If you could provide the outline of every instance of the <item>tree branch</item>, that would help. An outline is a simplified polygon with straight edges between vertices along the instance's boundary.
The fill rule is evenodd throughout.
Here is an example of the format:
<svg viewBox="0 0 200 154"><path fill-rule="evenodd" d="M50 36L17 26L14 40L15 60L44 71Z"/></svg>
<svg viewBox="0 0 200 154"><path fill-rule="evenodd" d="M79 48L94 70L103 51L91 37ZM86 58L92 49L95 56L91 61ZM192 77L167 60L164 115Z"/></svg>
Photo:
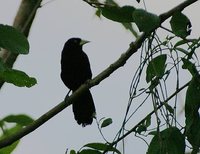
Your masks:
<svg viewBox="0 0 200 154"><path fill-rule="evenodd" d="M14 21L13 26L14 27L23 33L24 33L25 36L28 37L30 29L36 13L37 9L39 8L42 1L43 0L35 0L37 1L29 0L23 0L21 3ZM8 67L12 68L18 56L18 54L11 53L10 51L6 50L2 50L1 53L0 57L1 57L3 61ZM0 89L3 86L4 82L5 81L0 81Z"/></svg>
<svg viewBox="0 0 200 154"><path fill-rule="evenodd" d="M84 84L76 91L64 102L64 101L59 104L32 123L19 131L1 140L0 141L0 148L7 146L11 144L20 139L26 135L30 133L39 127L54 116L70 105L72 104L73 100L77 98L81 93L90 88L96 85L97 85L111 74L120 67L122 67L126 62L134 53L138 51L144 41L150 34L143 33L143 34L138 37L136 41L132 43L127 51L121 55L121 57L112 64L106 69L94 78ZM163 14L160 15L161 20L160 24L170 17L176 10L175 8L179 9L177 10L182 10L186 7L199 0L187 0L176 7ZM129 134L125 134L126 136ZM135 129L134 127L133 130Z"/></svg>

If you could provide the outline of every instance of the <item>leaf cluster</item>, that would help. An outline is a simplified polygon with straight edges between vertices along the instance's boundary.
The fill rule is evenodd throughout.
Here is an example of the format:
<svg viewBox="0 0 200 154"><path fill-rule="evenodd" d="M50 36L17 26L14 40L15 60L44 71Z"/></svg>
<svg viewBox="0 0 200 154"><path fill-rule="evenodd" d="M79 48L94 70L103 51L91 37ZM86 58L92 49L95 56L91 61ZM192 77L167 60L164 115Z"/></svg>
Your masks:
<svg viewBox="0 0 200 154"><path fill-rule="evenodd" d="M0 136L0 139L3 139L15 133L20 130L24 127L28 125L34 121L32 118L27 115L23 114L18 114L20 115L9 115L5 117L0 120L0 124L1 132L2 132ZM8 146L4 148L0 149L0 154L8 154L12 153L15 148L16 148L20 141L21 140L19 140L15 142L9 146Z"/></svg>
<svg viewBox="0 0 200 154"><path fill-rule="evenodd" d="M29 43L25 36L20 32L18 30L11 26L5 25L0 24L0 54L2 49L6 49L15 54L28 54L29 52ZM29 77L25 72L18 70L10 68L7 65L6 67L5 60L7 59L0 58L0 81L5 81L3 82L11 83L17 86L22 87L27 86L25 87L30 87L36 84L36 79L32 77Z"/></svg>
<svg viewBox="0 0 200 154"><path fill-rule="evenodd" d="M0 48L0 55L4 55L1 52L3 52L3 50L7 50L10 52L14 54L23 54L25 55L29 53L29 43L27 39L23 34L13 27L11 26L0 24ZM14 69L6 65L5 60L6 62L6 57L2 56L0 59L0 81L10 83L16 86L21 87L31 87L37 83L36 79L27 75L26 73L20 70ZM21 114L19 115L9 115L5 117L0 120L0 126L1 130L0 139L3 139L15 133L23 128L33 122L33 119L27 115ZM10 154L17 146L20 140L18 140L11 145L4 148L0 149L0 154Z"/></svg>
<svg viewBox="0 0 200 154"><path fill-rule="evenodd" d="M200 77L198 67L198 62L199 63L197 54L195 53L199 47L200 43L199 38L195 39L186 39L190 36L192 24L187 16L177 7L177 10L172 14L169 22L170 26L170 29L161 26L161 17L155 14L142 9L135 8L134 6L120 6L115 2L111 0L107 0L104 4L98 5L98 1L96 1L97 15L102 16L112 21L120 23L126 28L124 24L128 24L133 29L127 29L132 32L136 32L132 26L132 24L137 25L139 31L151 35L143 44L143 45L140 65L134 76L131 87L130 95L131 95L127 108L127 112L117 138L114 142L116 142L127 135L123 133L125 126L132 117L134 112L128 115L133 100L139 96L147 94L144 100L139 107L141 107L151 97L154 110L133 129L129 130L137 134L142 135L147 132L149 132L147 136L154 135L149 145L147 153L152 154L156 153L163 154L167 153L172 154L181 154L185 153L186 143L186 139L191 144L193 153L198 153L200 146L200 129L199 113L200 101L199 85ZM177 96L181 90L188 86L185 97L185 126L182 126L178 123L176 115L177 101ZM182 87L179 87L181 78L180 71L184 71L185 69L191 74L192 78L187 84ZM174 93L170 96L168 96L168 90L170 83L170 76L174 76L175 73L177 77L173 79L176 81ZM159 28L171 33L171 36L167 36L165 40L161 41L156 31ZM137 88L140 83L141 75L146 75L146 82L148 86L140 89L137 95ZM155 114L157 126L155 131L147 131L152 125L152 115ZM173 104L169 104L171 99L174 99ZM163 124L165 128L160 129ZM182 70L180 68L182 65Z"/></svg>

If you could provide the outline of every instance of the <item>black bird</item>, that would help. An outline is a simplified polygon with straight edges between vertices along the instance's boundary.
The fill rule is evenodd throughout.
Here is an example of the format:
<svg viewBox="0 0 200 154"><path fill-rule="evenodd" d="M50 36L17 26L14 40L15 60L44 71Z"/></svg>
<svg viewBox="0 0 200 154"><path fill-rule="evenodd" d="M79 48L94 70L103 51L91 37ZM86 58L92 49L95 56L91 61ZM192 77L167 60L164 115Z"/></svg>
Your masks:
<svg viewBox="0 0 200 154"><path fill-rule="evenodd" d="M92 74L88 57L84 52L82 49L83 45L89 42L89 41L82 40L79 38L71 38L66 42L62 51L61 60L61 78L65 85L73 92L77 90L80 86L82 84L86 82L87 80L92 78ZM74 101L72 106L74 114L75 120L76 120L78 124L82 124L83 127L87 125L92 123L93 119L95 116L95 107L92 96L89 90L86 90L81 96Z"/></svg>

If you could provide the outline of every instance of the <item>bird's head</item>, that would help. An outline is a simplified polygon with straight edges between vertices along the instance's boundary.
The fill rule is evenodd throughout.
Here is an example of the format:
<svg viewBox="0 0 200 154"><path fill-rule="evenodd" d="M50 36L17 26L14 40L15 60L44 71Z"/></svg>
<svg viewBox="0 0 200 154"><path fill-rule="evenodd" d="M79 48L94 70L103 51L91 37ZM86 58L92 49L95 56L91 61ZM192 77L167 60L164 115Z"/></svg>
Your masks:
<svg viewBox="0 0 200 154"><path fill-rule="evenodd" d="M79 38L72 38L70 39L66 42L64 47L66 48L77 49L82 49L82 46L90 41L83 40Z"/></svg>

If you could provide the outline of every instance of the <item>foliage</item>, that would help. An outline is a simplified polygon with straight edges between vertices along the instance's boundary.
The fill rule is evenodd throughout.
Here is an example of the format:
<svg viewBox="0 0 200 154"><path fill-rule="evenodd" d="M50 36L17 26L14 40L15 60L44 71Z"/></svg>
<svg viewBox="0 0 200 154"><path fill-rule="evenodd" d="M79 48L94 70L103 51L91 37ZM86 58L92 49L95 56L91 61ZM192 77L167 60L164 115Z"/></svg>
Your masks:
<svg viewBox="0 0 200 154"><path fill-rule="evenodd" d="M6 138L7 137L15 133L21 129L25 126L26 126L33 122L34 120L30 117L26 115L22 114L18 115L9 115L5 117L0 120L0 127L2 131L2 133L0 135L0 139ZM8 146L4 148L0 149L0 154L9 154L16 148L20 141L19 140L15 142L9 146ZM9 124L11 124L11 128L10 126Z"/></svg>
<svg viewBox="0 0 200 154"><path fill-rule="evenodd" d="M13 53L18 54L28 54L29 52L29 45L28 41L24 35L16 29L11 26L0 24L0 53L3 48L8 50ZM24 87L31 87L36 84L36 79L32 77L29 77L25 72L18 70L10 68L7 66L2 58L0 58L0 81L4 81L5 82L14 84L15 86ZM2 131L0 136L1 140L20 130L25 126L26 126L32 122L34 122L32 118L26 115L9 115L4 118L3 117L0 121L0 126ZM11 145L4 148L0 149L0 154L10 154L17 146L19 142L19 140L18 140ZM8 123L12 123L12 126L8 125Z"/></svg>
<svg viewBox="0 0 200 154"><path fill-rule="evenodd" d="M191 25L190 20L185 15L179 11L175 13L174 13L170 21L171 26L172 30L174 33L176 35L180 37L186 38L184 37L186 37L190 34L191 30L190 31Z"/></svg>
<svg viewBox="0 0 200 154"><path fill-rule="evenodd" d="M104 4L97 1L85 1L92 6L97 8L98 12L98 16L103 16L109 20L123 24L127 23L131 24L135 23L140 31L150 35L143 43L141 50L140 64L134 74L130 90L130 96L125 117L121 127L115 138L111 145L115 146L130 133L134 133L145 141L145 136L153 135L147 153L157 153L162 154L169 153L173 154L174 153L181 154L185 153L186 145L186 139L191 145L192 153L196 153L199 151L200 143L200 119L198 111L199 111L200 103L199 83L200 77L198 67L199 60L196 52L200 44L200 38L190 39L186 38L190 36L192 23L190 21L188 17L179 10L176 10L171 16L169 23L171 29L159 25L161 21L159 16L142 9L138 9L133 6L120 6L111 0L106 0ZM153 111L146 116L141 122L136 125L126 133L125 127L130 124L130 120L138 109L142 107L147 102L152 102L153 107ZM181 125L177 120L177 96L185 87L189 87L186 92L185 111L185 124ZM180 74L185 71L186 70L191 74L192 78L189 82L184 85L180 86L181 80ZM133 113L132 101L139 98L144 100ZM165 31L166 35L165 39L162 40L157 30ZM146 76L146 87L140 87L144 82L141 76ZM103 127L99 127L101 133L107 144L108 142L102 132ZM170 91L170 96L167 89L171 89L173 86L174 91ZM111 121L110 118L105 120L105 127L107 122ZM153 115L155 116L156 121L152 121ZM155 131L148 131L153 129L154 127ZM173 85L171 83L173 78Z"/></svg>
<svg viewBox="0 0 200 154"><path fill-rule="evenodd" d="M8 50L11 52L18 54L28 54L29 50L29 45L28 41L25 36L16 29L11 26L5 25L0 24L0 49L3 48ZM25 87L30 87L36 84L36 79L32 77L29 77L26 73L19 70L13 69L6 66L2 58L0 58L0 81L11 83L17 86L22 87L27 86Z"/></svg>
<svg viewBox="0 0 200 154"><path fill-rule="evenodd" d="M149 148L147 154L162 154L166 153L171 154L181 154L185 153L185 142L184 135L182 134L178 128L174 127L170 127L160 132L156 132L156 133L151 142L149 146Z"/></svg>
<svg viewBox="0 0 200 154"><path fill-rule="evenodd" d="M19 54L28 54L29 50L29 45L28 41L24 35L22 34L17 30L11 26L5 25L0 24L0 47L4 48L12 52Z"/></svg>
<svg viewBox="0 0 200 154"><path fill-rule="evenodd" d="M196 52L200 45L200 38L189 39L192 24L187 16L178 8L172 15L169 23L171 27L165 27L161 26L161 16L154 14L143 9L139 9L133 6L119 6L114 0L106 0L103 4L97 0L83 0L96 9L96 15L105 17L107 19L121 24L132 33L134 37L138 38L138 35L133 25L137 26L138 30L144 34L146 38L142 43L140 50L140 64L135 72L133 72L133 78L130 87L130 97L128 102L124 119L121 126L112 141L107 140L103 133L103 129L105 129L113 123L112 118L103 118L97 122L98 128L106 143L95 142L86 144L79 151L71 150L70 154L97 154L110 152L119 154L121 153L118 149L118 143L130 134L133 134L146 142L146 137L151 137L147 152L149 154L175 154L184 154L188 146L194 154L198 152L200 147L200 119L199 115L200 99L200 84L199 63L198 56ZM24 35L14 28L6 25L0 25L0 47L8 50L16 54L28 54L29 48L28 42ZM13 69L6 66L5 62L1 57L0 62L0 80L10 83L20 87L31 87L36 84L36 79L19 70ZM0 139L3 139L7 137L35 121L27 115L8 115L0 120L0 125L2 132ZM185 118L185 124L180 124L177 118L178 94L187 87L185 94L185 106L184 110ZM150 113L137 124L132 124L131 121L138 109L143 107L146 102L152 103L153 109ZM19 142L19 140L7 147L0 149L0 153L9 154L15 149ZM180 73L187 72L191 75L191 79L183 85ZM131 102L139 98L142 100L139 105ZM166 37L160 38L160 32L166 34ZM11 127L7 125L12 123ZM134 125L134 127L129 127Z"/></svg>

